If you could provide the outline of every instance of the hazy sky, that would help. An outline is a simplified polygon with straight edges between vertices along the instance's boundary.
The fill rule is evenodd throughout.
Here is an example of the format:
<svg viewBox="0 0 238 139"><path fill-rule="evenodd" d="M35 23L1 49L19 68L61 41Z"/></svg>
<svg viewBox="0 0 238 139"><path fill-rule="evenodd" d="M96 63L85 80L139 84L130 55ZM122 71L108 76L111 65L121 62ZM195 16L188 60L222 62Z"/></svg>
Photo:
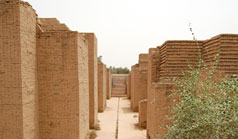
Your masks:
<svg viewBox="0 0 238 139"><path fill-rule="evenodd" d="M167 40L188 40L192 38L189 28L189 22L191 22L195 34L198 39L208 39L213 36L223 33L238 33L238 0L26 0L32 5L40 17L55 17L68 26L72 30L76 30L80 32L94 32L98 39L98 55L103 55L103 62L109 66L116 66L129 67L138 62L138 55L141 53L148 53L148 49L162 44Z"/></svg>

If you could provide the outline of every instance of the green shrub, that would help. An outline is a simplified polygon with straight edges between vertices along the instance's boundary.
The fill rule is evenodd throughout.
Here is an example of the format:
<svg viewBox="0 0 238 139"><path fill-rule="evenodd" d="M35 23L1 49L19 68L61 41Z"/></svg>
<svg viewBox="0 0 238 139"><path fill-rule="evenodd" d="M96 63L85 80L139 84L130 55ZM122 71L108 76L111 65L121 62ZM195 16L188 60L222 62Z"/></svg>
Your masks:
<svg viewBox="0 0 238 139"><path fill-rule="evenodd" d="M164 127L168 129L167 134L163 135L159 135L159 138L164 139L229 139L238 138L238 79L234 78L226 77L221 78L222 76L215 72L215 65L212 69L204 68L204 65L185 73L183 77L170 79L173 81L178 88L176 89L172 95L175 95L179 97L179 101L171 106L170 117L174 124Z"/></svg>

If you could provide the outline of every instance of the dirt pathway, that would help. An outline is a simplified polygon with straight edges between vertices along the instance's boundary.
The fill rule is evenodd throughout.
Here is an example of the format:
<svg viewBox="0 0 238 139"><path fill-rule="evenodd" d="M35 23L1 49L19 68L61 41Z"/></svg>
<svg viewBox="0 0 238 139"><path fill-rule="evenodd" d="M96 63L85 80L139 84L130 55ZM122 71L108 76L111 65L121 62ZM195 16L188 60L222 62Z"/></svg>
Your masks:
<svg viewBox="0 0 238 139"><path fill-rule="evenodd" d="M96 138L99 139L146 139L146 131L141 129L137 126L138 120L138 114L131 111L130 106L130 102L131 101L126 98L112 98L109 100L107 100L107 107L104 113L99 113L99 117L101 130L97 132L98 137Z"/></svg>

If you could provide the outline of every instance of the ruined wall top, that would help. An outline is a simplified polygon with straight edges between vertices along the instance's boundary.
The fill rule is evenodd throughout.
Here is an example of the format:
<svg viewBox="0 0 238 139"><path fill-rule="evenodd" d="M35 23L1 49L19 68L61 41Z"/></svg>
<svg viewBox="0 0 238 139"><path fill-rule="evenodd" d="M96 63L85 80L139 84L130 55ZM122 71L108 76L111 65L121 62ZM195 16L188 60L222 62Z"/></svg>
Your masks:
<svg viewBox="0 0 238 139"><path fill-rule="evenodd" d="M48 32L63 31L71 31L66 25L61 23L55 18L39 18L38 20L38 24L40 27L42 31Z"/></svg>
<svg viewBox="0 0 238 139"><path fill-rule="evenodd" d="M38 16L36 12L28 2L25 2L21 0L0 0L0 4L7 5L5 6L10 5L14 5L18 4L26 7L31 9L32 11L32 13L33 11L35 15Z"/></svg>

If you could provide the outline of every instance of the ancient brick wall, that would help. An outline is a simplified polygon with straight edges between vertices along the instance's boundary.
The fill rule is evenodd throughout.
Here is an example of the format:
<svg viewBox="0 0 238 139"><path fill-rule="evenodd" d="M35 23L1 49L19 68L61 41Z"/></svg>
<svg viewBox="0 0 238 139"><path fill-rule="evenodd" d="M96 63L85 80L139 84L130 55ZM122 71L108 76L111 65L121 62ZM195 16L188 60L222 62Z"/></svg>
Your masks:
<svg viewBox="0 0 238 139"><path fill-rule="evenodd" d="M105 110L106 106L106 95L107 97L106 89L107 85L106 84L106 66L102 63L98 63L98 112L103 112Z"/></svg>
<svg viewBox="0 0 238 139"><path fill-rule="evenodd" d="M147 86L147 73L140 73L139 68L140 67L134 67L132 77L131 76L132 80L132 90L131 95L132 109L133 111L138 112L138 103L139 101L144 99L147 98L147 87L144 86Z"/></svg>
<svg viewBox="0 0 238 139"><path fill-rule="evenodd" d="M139 70L142 71L147 71L148 69L147 64L148 66L148 54L140 54L139 57L139 63L138 61L139 65Z"/></svg>
<svg viewBox="0 0 238 139"><path fill-rule="evenodd" d="M132 70L131 77L131 102L132 110L136 112L138 112L138 103L139 101L147 98L147 78L148 60L148 54L140 54L139 57L139 64L132 67L131 72Z"/></svg>
<svg viewBox="0 0 238 139"><path fill-rule="evenodd" d="M108 67L107 69L107 99L110 99L111 98L112 88L112 82L111 71Z"/></svg>
<svg viewBox="0 0 238 139"><path fill-rule="evenodd" d="M208 67L210 67L216 65L216 58L218 61L217 69L221 72L231 75L234 74L238 74L238 67L237 69L238 64L237 60L238 52L238 35L236 34L223 34L216 36L211 38L211 39L204 41L203 46L202 53L202 57L203 59L206 63ZM219 57L218 55L219 53Z"/></svg>
<svg viewBox="0 0 238 139"><path fill-rule="evenodd" d="M127 80L128 74L112 74L112 97L120 97L127 96Z"/></svg>
<svg viewBox="0 0 238 139"><path fill-rule="evenodd" d="M66 25L61 23L55 18L40 18L39 17L38 22L41 26L41 29L47 32L62 31L70 31L70 30Z"/></svg>
<svg viewBox="0 0 238 139"><path fill-rule="evenodd" d="M147 99L139 101L139 125L141 128L145 128L146 130L147 120Z"/></svg>
<svg viewBox="0 0 238 139"><path fill-rule="evenodd" d="M98 119L98 72L97 55L97 39L94 33L82 33L82 34L88 42L88 66L89 72L88 70L89 76L89 111L90 121L89 119L90 126L91 130L92 128L93 130L98 123L97 121Z"/></svg>
<svg viewBox="0 0 238 139"><path fill-rule="evenodd" d="M199 55L199 51L200 51L202 58L208 67L216 65L216 57L217 55L217 70L222 73L222 77L224 73L229 75L238 74L237 61L238 51L238 35L234 34L222 34L205 41L198 41L198 44L194 41L167 41L160 47L158 47L159 51L158 55L154 57L149 56L149 62L148 79L151 83L148 82L148 86L153 85L148 88L148 113L147 134L151 137L158 132L162 134L166 133L166 130L160 127L171 123L171 121L165 119L168 112L168 106L172 103L170 98L168 98L168 94L171 93L171 89L174 85L168 84L163 80L167 77L176 77L181 76L182 71L186 71L189 70L189 64L195 67L198 63ZM156 57L161 60L154 62L155 66L153 66L153 61L156 61ZM156 65L160 66L154 70L153 70Z"/></svg>
<svg viewBox="0 0 238 139"><path fill-rule="evenodd" d="M166 41L160 48L159 46L160 52L160 60L159 73L160 79L164 79L170 77L177 77L182 75L182 71L187 72L185 71L189 70L189 65L191 65L193 66L197 64L199 56L198 57L199 51L200 48L201 50L202 46L202 42L200 41L198 41L198 46L195 41Z"/></svg>
<svg viewBox="0 0 238 139"><path fill-rule="evenodd" d="M56 32L38 32L37 41L38 74L39 102L39 110L40 116L39 120L40 126L39 130L40 134L40 139L49 138L55 138L59 139L72 138L72 139L85 138L88 131L89 126L88 119L88 107L84 107L89 103L88 92L88 75L87 77L88 69L88 51L87 44L82 35L80 35L76 32L54 31Z"/></svg>
<svg viewBox="0 0 238 139"><path fill-rule="evenodd" d="M135 88L135 77L137 73L139 70L138 64L134 65L131 67L131 106L132 110L135 106L133 105L135 104L134 102L134 98L135 94L134 96Z"/></svg>
<svg viewBox="0 0 238 139"><path fill-rule="evenodd" d="M29 4L18 0L1 0L0 3L0 71L0 114L1 112L0 121L0 137L6 139L38 138L38 124L37 103L36 70L36 37L36 20L37 16L35 12Z"/></svg>
<svg viewBox="0 0 238 139"><path fill-rule="evenodd" d="M150 134L154 133L153 131L153 126L155 122L153 119L154 119L154 100L155 102L154 95L154 91L152 87L153 87L153 82L155 82L159 80L158 72L157 70L159 66L159 57L160 59L159 52L159 48L151 48L149 49L148 64L148 69L147 86L147 120L147 134L152 135Z"/></svg>
<svg viewBox="0 0 238 139"><path fill-rule="evenodd" d="M88 43L87 41L82 34L78 34L78 54L77 52L78 58L78 71L79 89L79 130L79 138L81 139L85 139L89 131L89 82L88 58Z"/></svg>

